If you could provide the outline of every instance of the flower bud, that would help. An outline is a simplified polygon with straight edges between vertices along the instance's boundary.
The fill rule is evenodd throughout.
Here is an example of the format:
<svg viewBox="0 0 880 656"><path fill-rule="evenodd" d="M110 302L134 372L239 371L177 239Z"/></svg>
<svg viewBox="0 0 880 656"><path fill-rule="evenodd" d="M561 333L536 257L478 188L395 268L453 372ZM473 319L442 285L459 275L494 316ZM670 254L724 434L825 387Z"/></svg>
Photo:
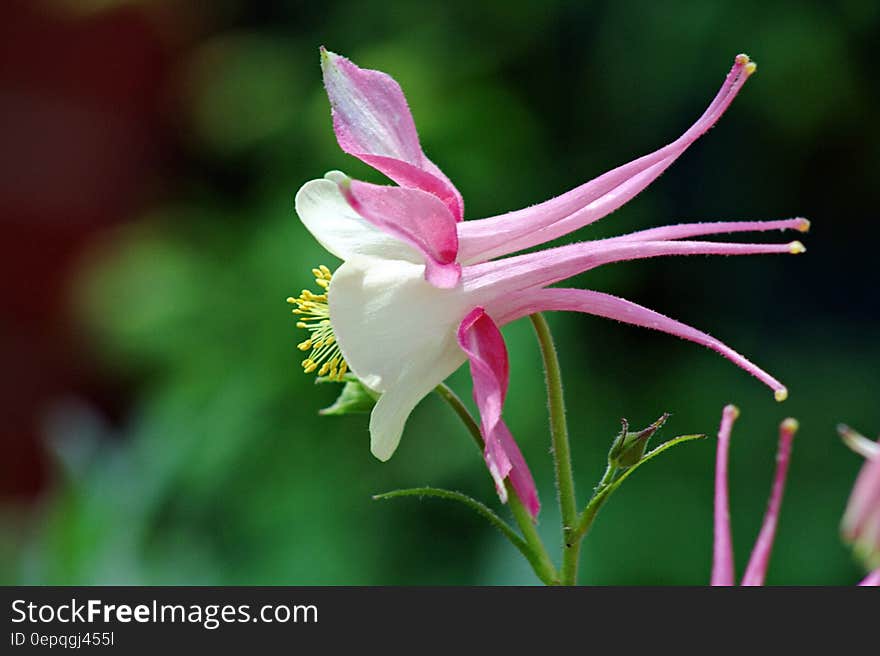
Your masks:
<svg viewBox="0 0 880 656"><path fill-rule="evenodd" d="M659 430L669 417L669 413L665 413L647 428L633 432L628 431L628 423L626 419L622 419L622 426L621 431L615 439L609 452L608 460L610 466L618 468L628 468L638 463L643 458L649 439Z"/></svg>

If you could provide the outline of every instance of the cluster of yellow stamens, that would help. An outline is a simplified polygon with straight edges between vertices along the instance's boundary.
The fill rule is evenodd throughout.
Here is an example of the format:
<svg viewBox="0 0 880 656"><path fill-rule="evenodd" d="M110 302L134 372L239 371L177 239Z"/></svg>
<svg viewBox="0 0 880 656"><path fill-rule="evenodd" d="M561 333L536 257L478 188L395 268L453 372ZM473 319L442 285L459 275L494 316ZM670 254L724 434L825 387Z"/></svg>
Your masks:
<svg viewBox="0 0 880 656"><path fill-rule="evenodd" d="M288 297L287 302L297 307L291 312L299 317L296 327L308 330L311 335L297 346L302 351L310 351L309 355L302 362L303 371L308 374L317 371L318 376L326 376L330 379L341 381L348 369L335 338L330 320L327 292L332 279L332 273L328 267L322 265L312 270L316 284L324 290L320 295L304 289L298 298Z"/></svg>

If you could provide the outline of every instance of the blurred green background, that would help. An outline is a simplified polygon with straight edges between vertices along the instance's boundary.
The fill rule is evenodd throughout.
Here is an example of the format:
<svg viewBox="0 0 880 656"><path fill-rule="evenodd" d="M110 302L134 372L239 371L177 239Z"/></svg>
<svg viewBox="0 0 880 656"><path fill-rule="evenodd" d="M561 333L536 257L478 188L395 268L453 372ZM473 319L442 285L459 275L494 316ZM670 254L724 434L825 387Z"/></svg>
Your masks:
<svg viewBox="0 0 880 656"><path fill-rule="evenodd" d="M852 584L862 572L838 537L839 520L860 462L837 441L833 426L843 420L873 436L880 427L880 316L875 255L880 159L880 81L876 64L880 6L875 0L835 2L705 2L385 1L188 3L106 0L15 2L3 5L5 56L0 75L4 141L3 351L4 375L0 526L0 584L537 584L517 552L464 508L431 500L370 501L374 492L426 484L462 490L500 509L487 473L464 430L437 398L426 399L413 414L397 455L384 465L369 455L366 416L318 417L337 392L300 373L297 332L283 299L310 283L312 265L334 263L302 228L292 210L292 197L302 183L335 168L375 182L382 178L337 148L317 62L319 44L395 76L407 94L426 151L464 193L468 218L487 216L541 201L674 139L705 109L738 51L750 54L760 68L726 116L647 191L614 215L575 235L583 239L685 220L808 217L814 222L803 257L667 259L607 267L577 279L577 284L621 295L712 333L784 380L792 396L780 406L765 387L715 354L671 337L584 316L551 315L561 354L581 503L602 472L605 452L623 417L642 427L667 410L675 414L659 437L715 431L725 402L742 407L730 454L733 531L740 572L759 528L773 472L777 423L790 414L801 421L768 584ZM710 439L676 449L632 477L603 511L584 547L583 584L706 584L710 576L714 441ZM538 480L544 507L539 528L556 551L559 539L539 356L527 321L505 328L513 372L506 417ZM466 367L449 384L470 398Z"/></svg>

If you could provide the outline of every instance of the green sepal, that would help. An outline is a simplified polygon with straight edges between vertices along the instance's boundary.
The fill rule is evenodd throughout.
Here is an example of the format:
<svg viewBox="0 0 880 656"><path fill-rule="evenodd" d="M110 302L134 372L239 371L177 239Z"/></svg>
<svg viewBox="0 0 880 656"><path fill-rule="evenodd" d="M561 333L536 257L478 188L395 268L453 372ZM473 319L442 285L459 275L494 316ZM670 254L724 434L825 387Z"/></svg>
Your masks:
<svg viewBox="0 0 880 656"><path fill-rule="evenodd" d="M330 406L319 411L320 415L338 415L370 413L375 405L379 395L368 388L355 378L351 379L346 378L344 387L335 402ZM332 382L326 380L322 381L317 382Z"/></svg>

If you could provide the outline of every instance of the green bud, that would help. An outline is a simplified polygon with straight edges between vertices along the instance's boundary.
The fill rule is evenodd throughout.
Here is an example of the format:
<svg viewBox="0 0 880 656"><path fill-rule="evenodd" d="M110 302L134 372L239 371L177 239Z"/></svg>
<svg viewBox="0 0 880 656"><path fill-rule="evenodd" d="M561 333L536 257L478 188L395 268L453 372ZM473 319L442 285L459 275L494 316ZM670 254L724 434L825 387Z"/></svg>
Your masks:
<svg viewBox="0 0 880 656"><path fill-rule="evenodd" d="M663 425L669 417L669 413L664 413L660 418L643 430L630 432L627 420L623 418L621 431L612 444L608 457L609 465L618 468L628 468L637 464L643 457L649 440Z"/></svg>

